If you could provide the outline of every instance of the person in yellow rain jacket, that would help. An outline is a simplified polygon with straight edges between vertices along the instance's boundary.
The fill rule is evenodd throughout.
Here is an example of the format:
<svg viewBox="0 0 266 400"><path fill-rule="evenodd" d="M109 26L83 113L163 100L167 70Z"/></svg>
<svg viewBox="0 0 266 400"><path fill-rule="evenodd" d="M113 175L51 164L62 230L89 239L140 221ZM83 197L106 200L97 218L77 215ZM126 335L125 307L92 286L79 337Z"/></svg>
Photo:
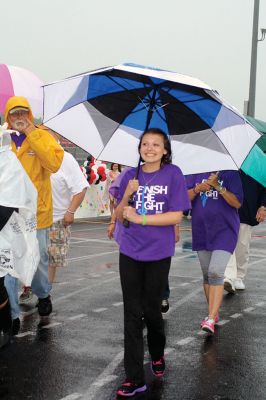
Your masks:
<svg viewBox="0 0 266 400"><path fill-rule="evenodd" d="M39 242L40 256L40 262L32 282L32 291L38 298L38 311L40 316L48 316L52 311L52 306L50 294L51 288L48 278L48 229L52 224L52 194L50 178L51 174L56 172L60 168L64 154L64 150L44 127L38 129L33 122L33 115L28 101L24 97L14 96L7 101L5 111L5 119L10 129L14 129L17 133L12 133L12 148L36 188L38 193L37 214L37 237ZM5 285L9 295L13 322L13 334L17 334L20 326L18 298L18 285L17 280L8 275L5 277Z"/></svg>

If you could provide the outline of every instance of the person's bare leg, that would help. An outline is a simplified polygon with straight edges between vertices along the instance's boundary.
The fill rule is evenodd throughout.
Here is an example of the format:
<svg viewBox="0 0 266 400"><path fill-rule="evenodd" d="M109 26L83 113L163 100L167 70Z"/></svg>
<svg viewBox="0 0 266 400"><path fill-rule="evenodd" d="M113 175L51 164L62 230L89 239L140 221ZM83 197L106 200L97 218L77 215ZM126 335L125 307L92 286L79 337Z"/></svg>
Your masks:
<svg viewBox="0 0 266 400"><path fill-rule="evenodd" d="M218 313L222 303L223 297L224 286L222 285L209 285L209 318L214 320L215 318Z"/></svg>
<svg viewBox="0 0 266 400"><path fill-rule="evenodd" d="M114 202L112 201L110 201L110 205L109 205L111 216L111 218L114 210Z"/></svg>
<svg viewBox="0 0 266 400"><path fill-rule="evenodd" d="M55 278L56 272L56 267L53 267L49 266L48 269L48 279L50 283L53 283Z"/></svg>
<svg viewBox="0 0 266 400"><path fill-rule="evenodd" d="M209 304L209 284L203 283L203 286L206 299L208 304Z"/></svg>

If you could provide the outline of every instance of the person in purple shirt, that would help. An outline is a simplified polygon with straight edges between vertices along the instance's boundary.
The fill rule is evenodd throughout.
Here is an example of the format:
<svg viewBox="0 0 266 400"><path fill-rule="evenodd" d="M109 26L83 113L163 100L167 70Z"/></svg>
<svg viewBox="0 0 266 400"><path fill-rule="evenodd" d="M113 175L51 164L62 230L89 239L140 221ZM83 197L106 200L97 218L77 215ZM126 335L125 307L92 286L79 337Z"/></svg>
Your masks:
<svg viewBox="0 0 266 400"><path fill-rule="evenodd" d="M140 139L139 148L140 159L143 163L140 167L138 176L136 180L136 168L131 169L125 173L119 188L118 205L116 209L116 216L121 221L126 220L130 222L128 227L123 226L123 231L120 237L120 253L119 266L124 305L124 343L125 347L124 360L126 379L116 393L120 396L129 397L146 390L143 365L144 351L142 321L143 314L146 323L148 346L151 357L151 370L156 377L163 376L165 369L164 350L166 341L161 310L161 303L164 290L166 286L171 260L175 250L175 225L180 223L183 210L190 208L190 204L183 175L179 168L171 164L171 146L167 135L159 129L153 128L144 132ZM131 206L127 205L131 198Z"/></svg>
<svg viewBox="0 0 266 400"><path fill-rule="evenodd" d="M189 197L192 205L192 249L197 251L203 275L203 282L204 290L208 305L208 316L201 322L201 326L204 331L213 334L215 330L215 325L219 319L219 310L222 302L224 285L224 274L226 267L231 255L236 247L240 223L238 211L243 201L243 191L239 172L235 171L221 171L215 173L208 172L187 177L187 184Z"/></svg>

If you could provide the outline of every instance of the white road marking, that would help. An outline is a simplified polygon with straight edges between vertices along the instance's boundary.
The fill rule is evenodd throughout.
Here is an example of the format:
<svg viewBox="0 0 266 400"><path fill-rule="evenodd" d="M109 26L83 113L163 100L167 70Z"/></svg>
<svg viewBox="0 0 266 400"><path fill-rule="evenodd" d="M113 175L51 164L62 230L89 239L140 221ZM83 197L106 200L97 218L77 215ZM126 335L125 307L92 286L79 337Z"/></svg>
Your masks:
<svg viewBox="0 0 266 400"><path fill-rule="evenodd" d="M250 257L259 258L264 258L265 260L265 251L264 253L256 254L250 254Z"/></svg>
<svg viewBox="0 0 266 400"><path fill-rule="evenodd" d="M76 320L84 317L88 315L85 314L79 314L68 318L68 320L72 320L70 321L75 320Z"/></svg>
<svg viewBox="0 0 266 400"><path fill-rule="evenodd" d="M77 232L83 232L95 230L101 230L106 228L107 223L103 223L103 226L101 227L96 227L85 229L77 230L73 230L71 231L75 234Z"/></svg>
<svg viewBox="0 0 266 400"><path fill-rule="evenodd" d="M263 302L256 303L255 305L259 307L263 306L264 304L265 306L265 302L261 301Z"/></svg>
<svg viewBox="0 0 266 400"><path fill-rule="evenodd" d="M193 337L188 337L183 339L182 339L177 342L176 341L176 345L178 345L182 346L188 344L196 339Z"/></svg>
<svg viewBox="0 0 266 400"><path fill-rule="evenodd" d="M75 262L77 261L89 259L103 256L111 254L119 253L119 250L116 250L112 251L100 253L97 253L84 256L76 257L72 258L68 258L68 262Z"/></svg>
<svg viewBox="0 0 266 400"><path fill-rule="evenodd" d="M106 283L110 283L111 282L119 279L119 277L118 276L108 279L104 280L77 290L68 294L57 298L53 300L52 301L53 304L55 304L61 301L72 297L85 291L101 286ZM37 312L37 308L35 308L31 310L23 313L23 316L28 316L33 314Z"/></svg>
<svg viewBox="0 0 266 400"><path fill-rule="evenodd" d="M15 336L18 338L20 338L31 335L32 336L36 335L34 334L36 333L29 331L25 331L27 332L20 333Z"/></svg>
<svg viewBox="0 0 266 400"><path fill-rule="evenodd" d="M251 267L257 264L262 262L263 261L264 263L265 259L265 256L263 257L259 260L253 262L249 264L249 267Z"/></svg>
<svg viewBox="0 0 266 400"><path fill-rule="evenodd" d="M58 282L58 285L65 285L70 283L66 281L64 282Z"/></svg>
<svg viewBox="0 0 266 400"><path fill-rule="evenodd" d="M123 305L123 302L118 302L116 303L111 304L116 307Z"/></svg>
<svg viewBox="0 0 266 400"><path fill-rule="evenodd" d="M185 282L185 283L180 284L179 286L186 286L190 284L190 283Z"/></svg>
<svg viewBox="0 0 266 400"><path fill-rule="evenodd" d="M106 271L105 273L106 275L109 274L113 274L118 272L115 271Z"/></svg>
<svg viewBox="0 0 266 400"><path fill-rule="evenodd" d="M165 348L165 351L164 352L166 356L167 356L176 350L174 349L176 348Z"/></svg>
<svg viewBox="0 0 266 400"><path fill-rule="evenodd" d="M61 400L76 400L82 397L82 394L76 393L72 393L74 394L71 394L65 397L60 399Z"/></svg>
<svg viewBox="0 0 266 400"><path fill-rule="evenodd" d="M222 326L228 323L229 322L231 321L229 320L220 320L220 321L216 323L216 325L221 326Z"/></svg>
<svg viewBox="0 0 266 400"><path fill-rule="evenodd" d="M96 278L98 278L102 276L99 274L90 274L89 277Z"/></svg>
<svg viewBox="0 0 266 400"><path fill-rule="evenodd" d="M108 310L108 308L106 308L102 307L104 308L93 309L92 312L98 313Z"/></svg>
<svg viewBox="0 0 266 400"><path fill-rule="evenodd" d="M230 318L234 318L235 319L240 317L241 315L242 317L242 313L236 313L232 315L231 314Z"/></svg>
<svg viewBox="0 0 266 400"><path fill-rule="evenodd" d="M250 312L255 310L255 308L253 307L249 307L243 310L245 312Z"/></svg>
<svg viewBox="0 0 266 400"><path fill-rule="evenodd" d="M60 322L54 322L52 323L51 323L47 325L42 326L41 329L50 329L50 328L63 324Z"/></svg>
<svg viewBox="0 0 266 400"><path fill-rule="evenodd" d="M113 381L119 377L116 375L109 375L107 376L106 376L100 380L98 380L94 383L92 384L97 387L101 387L105 385L105 384Z"/></svg>
<svg viewBox="0 0 266 400"><path fill-rule="evenodd" d="M178 260L186 258L189 258L195 254L192 252L188 253L190 254L180 255L176 255L172 257L172 260ZM196 255L195 256L196 258Z"/></svg>
<svg viewBox="0 0 266 400"><path fill-rule="evenodd" d="M206 332L202 330L201 330L197 332L197 335L202 336L206 334Z"/></svg>
<svg viewBox="0 0 266 400"><path fill-rule="evenodd" d="M202 292L202 287L198 288L189 294L185 296L180 300L171 306L167 314L164 315L167 317L175 310L180 306L182 305L193 298L194 297L199 293Z"/></svg>
<svg viewBox="0 0 266 400"><path fill-rule="evenodd" d="M106 382L107 377L115 377L115 375L113 375L113 373L117 367L121 362L123 360L124 352L125 351L120 351L115 357L103 371L96 380L97 381L93 382L86 392L84 394L82 398L84 400L90 400L99 399L102 397L98 395L98 391L102 386L101 382Z"/></svg>
<svg viewBox="0 0 266 400"><path fill-rule="evenodd" d="M72 241L71 242L71 246L82 243L88 243L92 242L92 243L96 242L97 243L101 243L105 244L108 243L113 245L114 244L112 241L111 243L109 239L81 239L82 240ZM75 239L79 239L81 238L72 238Z"/></svg>

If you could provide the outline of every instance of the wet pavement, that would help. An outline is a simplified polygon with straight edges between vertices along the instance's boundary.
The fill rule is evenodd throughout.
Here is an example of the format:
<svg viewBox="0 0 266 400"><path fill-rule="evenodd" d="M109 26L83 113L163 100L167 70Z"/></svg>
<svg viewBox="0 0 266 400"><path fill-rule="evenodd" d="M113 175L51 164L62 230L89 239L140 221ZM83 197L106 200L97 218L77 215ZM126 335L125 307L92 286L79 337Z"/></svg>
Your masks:
<svg viewBox="0 0 266 400"><path fill-rule="evenodd" d="M40 319L34 307L36 299L23 307L23 320L20 333L11 345L0 352L0 400L22 400L26 399L41 400L99 400L116 399L115 390L124 378L123 369L123 309L118 270L118 249L114 241L108 241L106 234L106 220L75 223L73 229L68 268L59 270L53 288L53 314L48 318ZM253 230L249 273L246 283L247 289L234 295L225 294L221 314L221 319L215 336L209 337L199 329L200 320L206 315L206 306L201 285L200 267L195 254L191 250L191 238L190 221L183 220L181 240L177 246L170 273L170 285L171 289L170 310L164 317L167 334L167 371L163 379L155 380L150 373L148 353L145 358L146 377L149 388L148 393L134 397L134 399L157 400L266 400L266 250L265 246L266 224L262 224Z"/></svg>

